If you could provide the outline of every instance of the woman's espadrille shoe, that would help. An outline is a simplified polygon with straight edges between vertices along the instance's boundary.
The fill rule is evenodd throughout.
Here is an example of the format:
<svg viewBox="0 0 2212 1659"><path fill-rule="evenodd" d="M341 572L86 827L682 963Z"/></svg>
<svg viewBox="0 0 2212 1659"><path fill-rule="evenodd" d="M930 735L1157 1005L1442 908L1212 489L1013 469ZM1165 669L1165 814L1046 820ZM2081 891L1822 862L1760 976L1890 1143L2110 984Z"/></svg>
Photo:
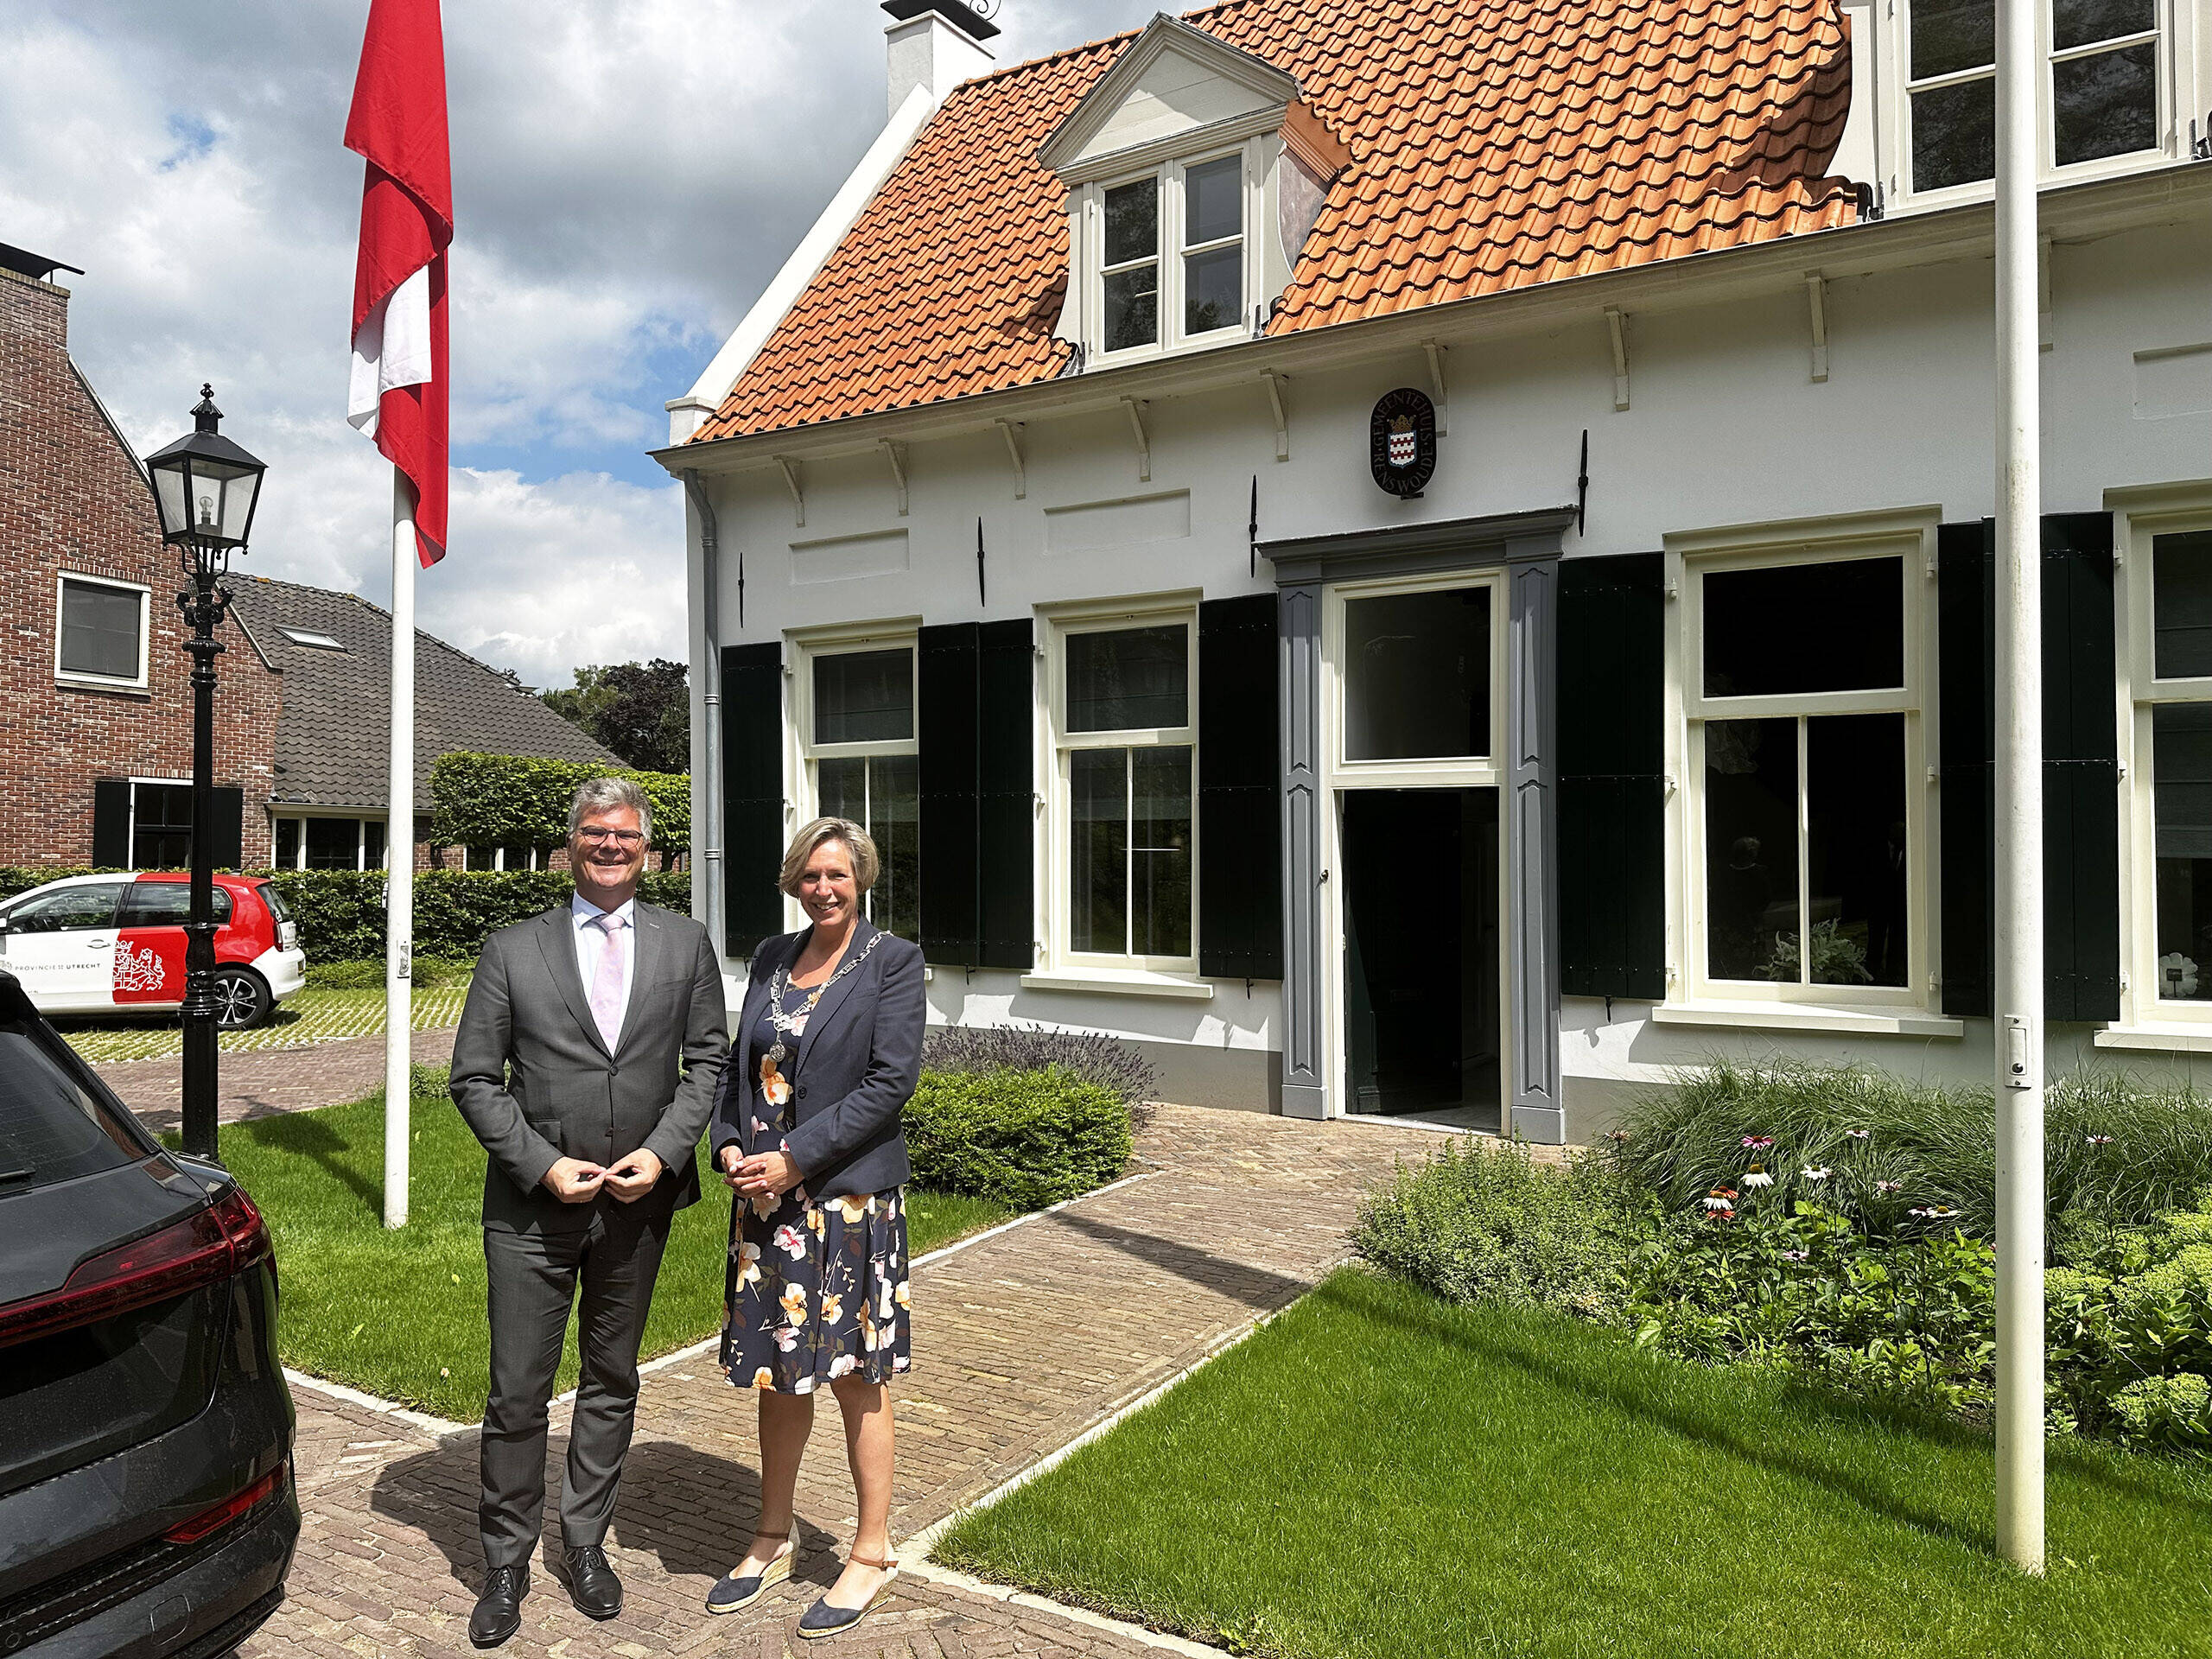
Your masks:
<svg viewBox="0 0 2212 1659"><path fill-rule="evenodd" d="M849 1560L887 1572L885 1580L863 1606L855 1609L836 1607L824 1598L817 1599L801 1618L796 1633L804 1639L817 1639L838 1635L856 1627L868 1614L887 1599L899 1571L895 1558L873 1559L853 1554Z"/></svg>
<svg viewBox="0 0 2212 1659"><path fill-rule="evenodd" d="M769 1589L789 1578L795 1549L789 1542L758 1574L741 1576L734 1572L724 1575L713 1587L705 1601L705 1610L711 1615L734 1614L756 1604ZM789 1540L789 1531L782 1534L759 1534L760 1538L777 1537Z"/></svg>

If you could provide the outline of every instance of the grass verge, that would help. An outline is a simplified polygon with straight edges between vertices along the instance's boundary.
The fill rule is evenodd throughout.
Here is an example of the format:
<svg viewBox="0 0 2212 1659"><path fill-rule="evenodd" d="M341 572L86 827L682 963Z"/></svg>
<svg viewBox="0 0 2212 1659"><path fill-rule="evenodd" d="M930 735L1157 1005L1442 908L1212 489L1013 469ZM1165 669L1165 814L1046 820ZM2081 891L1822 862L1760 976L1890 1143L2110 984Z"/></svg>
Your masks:
<svg viewBox="0 0 2212 1659"><path fill-rule="evenodd" d="M1636 1350L1618 1335L1543 1310L1449 1306L1360 1269L1341 1271L1255 1337L1050 1473L948 1532L935 1558L967 1572L1231 1647L1305 1659L1399 1659L1399 1656L1623 1656L2002 1653L2010 1658L2204 1654L2212 1622L2212 1471L2071 1441L2053 1444L2050 1482L2050 1575L2023 1578L1993 1555L1992 1452L1986 1437L1947 1423L1884 1414L1747 1368L1701 1369Z"/></svg>
<svg viewBox="0 0 2212 1659"><path fill-rule="evenodd" d="M310 984L277 1007L268 1024L253 1029L219 1032L217 1046L225 1054L303 1047L318 1043L384 1033L386 997L380 983L373 988L330 988ZM165 1058L182 1053L181 1016L173 1013L155 1016L58 1017L55 1028L85 1060L95 1063ZM416 1031L458 1026L468 985L464 975L458 982L418 991L411 999L410 1027Z"/></svg>
<svg viewBox="0 0 2212 1659"><path fill-rule="evenodd" d="M410 1224L397 1233L381 1226L383 1094L353 1103L224 1126L219 1151L266 1215L275 1236L281 1286L279 1343L287 1364L461 1422L480 1418L488 1385L488 1338L480 1222L485 1154L442 1091L416 1093L411 1105ZM677 1213L640 1351L649 1357L712 1335L721 1323L728 1210L726 1190L712 1180L702 1202ZM916 1255L1007 1217L1002 1207L978 1199L910 1191L909 1249ZM573 1387L576 1372L572 1325L556 1389Z"/></svg>

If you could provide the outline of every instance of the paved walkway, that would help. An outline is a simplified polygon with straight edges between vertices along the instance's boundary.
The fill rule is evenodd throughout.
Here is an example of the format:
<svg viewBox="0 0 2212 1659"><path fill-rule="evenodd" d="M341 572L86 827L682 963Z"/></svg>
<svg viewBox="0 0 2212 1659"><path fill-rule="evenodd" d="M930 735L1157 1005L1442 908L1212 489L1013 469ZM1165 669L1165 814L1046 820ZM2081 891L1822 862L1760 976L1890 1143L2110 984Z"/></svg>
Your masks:
<svg viewBox="0 0 2212 1659"><path fill-rule="evenodd" d="M975 1499L1190 1363L1256 1313L1286 1306L1339 1260L1359 1192L1440 1141L1433 1131L1167 1107L1141 1138L1139 1151L1159 1172L923 1266L915 1273L914 1376L896 1389L899 1465L892 1530L901 1540ZM895 1598L849 1638L808 1644L791 1635L798 1615L835 1577L854 1522L833 1405L824 1402L799 1489L800 1558L793 1582L746 1614L710 1620L700 1609L706 1591L744 1548L757 1498L755 1437L751 1397L732 1391L706 1355L648 1375L609 1552L629 1591L625 1615L597 1629L572 1609L545 1563L558 1557L557 1521L549 1501L549 1534L512 1654L785 1656L1130 1656L1140 1644L1058 1616L905 1578ZM476 1451L473 1432L440 1440L397 1420L301 1388L298 1474L307 1519L287 1606L243 1651L252 1659L296 1656L468 1655L465 1627L481 1563L475 1532ZM565 1446L566 1408L556 1408L551 1457L555 1484Z"/></svg>
<svg viewBox="0 0 2212 1659"><path fill-rule="evenodd" d="M384 1084L385 1042L380 1034L293 1049L221 1054L219 1062L219 1119L226 1122L358 1100ZM181 1057L164 1058L99 1063L92 1068L149 1128L161 1133L181 1123ZM448 1063L455 1031L449 1027L413 1033L412 1058L416 1065L443 1065Z"/></svg>

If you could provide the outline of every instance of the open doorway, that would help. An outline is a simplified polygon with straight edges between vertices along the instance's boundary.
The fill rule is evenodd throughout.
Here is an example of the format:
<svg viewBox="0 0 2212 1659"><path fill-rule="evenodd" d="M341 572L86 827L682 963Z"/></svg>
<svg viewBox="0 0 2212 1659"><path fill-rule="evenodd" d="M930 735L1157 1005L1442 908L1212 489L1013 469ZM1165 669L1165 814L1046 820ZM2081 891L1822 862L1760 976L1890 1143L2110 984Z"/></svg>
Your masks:
<svg viewBox="0 0 2212 1659"><path fill-rule="evenodd" d="M1338 871L1343 917L1345 1040L1351 1111L1411 1116L1494 1132L1501 1126L1501 975L1499 824L1495 788L1354 789L1343 791Z"/></svg>

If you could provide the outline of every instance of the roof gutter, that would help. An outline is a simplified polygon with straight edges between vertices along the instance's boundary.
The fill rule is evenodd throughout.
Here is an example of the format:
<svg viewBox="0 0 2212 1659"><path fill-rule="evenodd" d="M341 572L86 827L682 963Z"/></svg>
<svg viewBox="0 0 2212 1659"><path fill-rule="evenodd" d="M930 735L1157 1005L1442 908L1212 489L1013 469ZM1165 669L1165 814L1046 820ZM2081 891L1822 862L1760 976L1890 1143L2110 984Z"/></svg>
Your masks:
<svg viewBox="0 0 2212 1659"><path fill-rule="evenodd" d="M687 497L698 518L702 563L701 598L702 635L701 748L693 770L700 780L700 833L692 836L706 926L720 953L728 956L722 887L724 877L722 803L723 799L719 589L720 556L718 518L696 469L686 468L680 474Z"/></svg>
<svg viewBox="0 0 2212 1659"><path fill-rule="evenodd" d="M1124 397L1167 397L1261 384L1264 375L1330 370L1419 350L1430 341L1446 348L1510 338L1596 317L1608 306L1632 314L1691 309L1799 284L1810 274L1833 280L1992 254L1994 207L1985 201L1624 268L1223 346L906 408L650 451L666 469L721 475L775 467L779 458L795 461L872 453L880 442L939 439L991 429L993 423L1116 410ZM2044 192L2040 210L2044 232L2063 239L2086 239L2212 212L2212 164L2190 162Z"/></svg>

